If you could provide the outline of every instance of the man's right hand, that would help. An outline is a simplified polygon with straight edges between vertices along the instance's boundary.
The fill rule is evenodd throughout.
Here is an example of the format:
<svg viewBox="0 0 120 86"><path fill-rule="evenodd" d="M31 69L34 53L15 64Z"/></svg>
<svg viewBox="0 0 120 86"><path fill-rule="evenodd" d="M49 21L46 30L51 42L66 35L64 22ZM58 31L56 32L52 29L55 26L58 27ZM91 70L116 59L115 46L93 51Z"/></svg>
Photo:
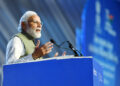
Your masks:
<svg viewBox="0 0 120 86"><path fill-rule="evenodd" d="M33 59L37 59L51 52L53 47L53 43L49 42L47 42L47 43L43 45L39 48L40 43L39 39L35 48L35 50L32 55Z"/></svg>

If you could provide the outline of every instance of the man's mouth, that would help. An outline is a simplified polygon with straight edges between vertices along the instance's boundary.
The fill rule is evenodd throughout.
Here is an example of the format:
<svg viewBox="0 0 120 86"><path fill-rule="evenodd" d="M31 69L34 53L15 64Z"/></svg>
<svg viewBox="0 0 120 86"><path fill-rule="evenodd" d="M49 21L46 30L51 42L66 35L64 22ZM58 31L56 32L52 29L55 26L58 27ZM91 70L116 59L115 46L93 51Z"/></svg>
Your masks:
<svg viewBox="0 0 120 86"><path fill-rule="evenodd" d="M36 29L36 32L40 32L41 30L40 29Z"/></svg>

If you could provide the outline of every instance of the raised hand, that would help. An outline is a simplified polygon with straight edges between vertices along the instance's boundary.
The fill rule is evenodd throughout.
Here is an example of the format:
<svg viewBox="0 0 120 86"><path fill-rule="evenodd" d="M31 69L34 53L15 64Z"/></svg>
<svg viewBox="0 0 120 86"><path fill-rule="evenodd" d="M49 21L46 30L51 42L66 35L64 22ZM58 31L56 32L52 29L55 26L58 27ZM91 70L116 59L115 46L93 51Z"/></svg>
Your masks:
<svg viewBox="0 0 120 86"><path fill-rule="evenodd" d="M36 46L35 50L32 55L34 60L35 59L36 59L41 57L51 52L53 47L53 43L49 42L47 42L47 43L43 45L39 48L40 42L41 41L38 41Z"/></svg>

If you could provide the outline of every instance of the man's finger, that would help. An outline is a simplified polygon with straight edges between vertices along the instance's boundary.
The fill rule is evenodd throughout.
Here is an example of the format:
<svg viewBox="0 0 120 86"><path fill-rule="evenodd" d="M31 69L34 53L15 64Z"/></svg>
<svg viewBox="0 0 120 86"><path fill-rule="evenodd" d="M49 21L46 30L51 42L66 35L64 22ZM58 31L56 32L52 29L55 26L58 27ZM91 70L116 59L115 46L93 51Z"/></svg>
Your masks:
<svg viewBox="0 0 120 86"><path fill-rule="evenodd" d="M47 45L51 43L52 42L48 42L43 45Z"/></svg>
<svg viewBox="0 0 120 86"><path fill-rule="evenodd" d="M49 47L53 46L53 43L50 43L50 44L46 46Z"/></svg>
<svg viewBox="0 0 120 86"><path fill-rule="evenodd" d="M52 45L54 44L50 42L46 42L48 43L44 44L44 46Z"/></svg>
<svg viewBox="0 0 120 86"><path fill-rule="evenodd" d="M46 48L41 48L42 52L48 53L53 50L51 49L54 47L52 47L45 49Z"/></svg>
<svg viewBox="0 0 120 86"><path fill-rule="evenodd" d="M59 53L57 51L54 56L55 57L57 57Z"/></svg>
<svg viewBox="0 0 120 86"><path fill-rule="evenodd" d="M51 52L53 50L47 50L46 53L47 54Z"/></svg>
<svg viewBox="0 0 120 86"><path fill-rule="evenodd" d="M36 48L39 48L40 42L40 40L38 40L36 46Z"/></svg>
<svg viewBox="0 0 120 86"><path fill-rule="evenodd" d="M49 47L45 50L53 49L53 46Z"/></svg>
<svg viewBox="0 0 120 86"><path fill-rule="evenodd" d="M41 50L44 52L49 51L47 50L52 50L53 48L53 46L48 48L41 47Z"/></svg>
<svg viewBox="0 0 120 86"><path fill-rule="evenodd" d="M64 51L62 55L63 56L65 56L66 55L66 51Z"/></svg>
<svg viewBox="0 0 120 86"><path fill-rule="evenodd" d="M42 48L47 49L53 47L52 45L54 45L52 43L48 45L43 45Z"/></svg>

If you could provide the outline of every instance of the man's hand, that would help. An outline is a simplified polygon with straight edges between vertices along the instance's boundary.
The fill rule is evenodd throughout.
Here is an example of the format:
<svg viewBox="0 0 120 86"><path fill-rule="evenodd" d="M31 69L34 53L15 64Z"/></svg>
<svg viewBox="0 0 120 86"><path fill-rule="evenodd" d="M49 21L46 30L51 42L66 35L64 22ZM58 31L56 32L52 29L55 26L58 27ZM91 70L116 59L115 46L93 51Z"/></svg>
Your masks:
<svg viewBox="0 0 120 86"><path fill-rule="evenodd" d="M54 56L55 57L57 57L59 53L57 51ZM67 55L66 54L66 51L64 51L62 55L63 56Z"/></svg>
<svg viewBox="0 0 120 86"><path fill-rule="evenodd" d="M36 59L41 57L51 52L53 47L53 43L49 42L47 42L47 43L43 45L42 45L39 49L40 41L38 41L36 46L35 49L35 50L32 55L33 59Z"/></svg>

